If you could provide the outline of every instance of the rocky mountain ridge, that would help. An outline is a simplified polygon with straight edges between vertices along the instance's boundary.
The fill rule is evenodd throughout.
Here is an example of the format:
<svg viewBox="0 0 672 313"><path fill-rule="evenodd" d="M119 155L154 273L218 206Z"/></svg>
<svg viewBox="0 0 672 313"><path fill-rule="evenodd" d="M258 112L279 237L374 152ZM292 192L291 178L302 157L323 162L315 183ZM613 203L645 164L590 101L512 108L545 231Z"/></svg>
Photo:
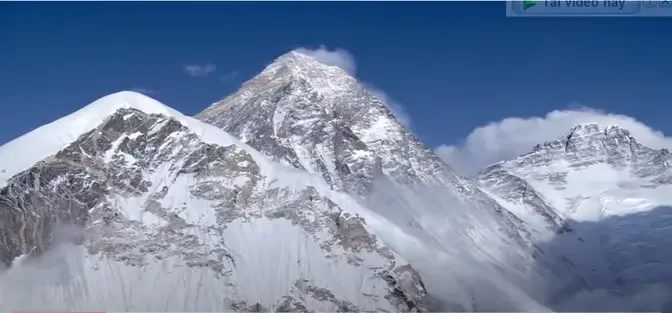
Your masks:
<svg viewBox="0 0 672 313"><path fill-rule="evenodd" d="M570 217L571 210L567 211L561 208L553 212L534 188L530 186L530 182L544 182L558 191L567 189L567 175L598 166L604 166L610 171L629 174L627 179L636 178L641 186L651 188L672 183L670 179L670 168L672 168L672 157L667 149L656 150L641 145L627 130L615 125L602 126L598 124L581 124L573 127L567 135L556 140L536 145L529 153L491 165L478 174L477 178L483 185L501 195L509 194L508 199L512 201L523 201L535 209L546 218L551 228L559 226L562 219Z"/></svg>
<svg viewBox="0 0 672 313"><path fill-rule="evenodd" d="M112 310L158 309L248 311L378 310L425 311L427 293L417 272L397 254L385 246L365 228L364 220L318 192L320 184L289 186L280 174L282 167L275 167L255 151L214 127L180 115L150 113L169 111L164 109L142 110L160 103L139 94L123 92L105 97L82 110L103 112L99 125L78 137L64 148L11 177L0 191L1 237L4 244L0 251L1 260L15 272L41 261L39 256L54 249L60 225L76 225L83 230L68 238L84 248L48 259L66 271L59 275L53 271L31 283L23 276L21 285L3 276L2 305L37 308L46 306L67 309L97 305ZM148 271L157 273L153 281L139 274ZM188 291L198 286L204 288L205 294ZM0 154L1 160L12 158L10 154ZM172 296L162 286L173 287ZM56 124L72 124L69 118ZM134 285L133 291L123 285Z"/></svg>
<svg viewBox="0 0 672 313"><path fill-rule="evenodd" d="M257 76L248 81L234 94L210 106L195 116L200 120L219 127L270 157L286 164L321 176L334 190L347 192L365 201L382 189L409 188L435 188L445 194L440 202L457 202L453 210L464 207L461 218L470 220L462 224L472 228L491 229L499 240L511 241L532 250L524 223L487 196L472 182L458 175L397 120L389 109L353 77L339 67L326 65L313 58L297 52L290 52L277 59ZM410 209L411 218L416 225L423 228L422 212ZM480 213L476 218L472 210Z"/></svg>
<svg viewBox="0 0 672 313"><path fill-rule="evenodd" d="M667 274L672 266L667 255L659 250L668 244L671 232L665 225L672 222L672 203L670 177L672 157L666 149L656 150L640 144L627 130L615 125L583 124L574 126L566 136L537 145L529 153L491 165L477 175L482 187L503 206L526 221L543 250L552 252L572 266L578 280L557 293L557 297L562 298L581 291L604 290L622 297L651 285L672 286L672 276Z"/></svg>

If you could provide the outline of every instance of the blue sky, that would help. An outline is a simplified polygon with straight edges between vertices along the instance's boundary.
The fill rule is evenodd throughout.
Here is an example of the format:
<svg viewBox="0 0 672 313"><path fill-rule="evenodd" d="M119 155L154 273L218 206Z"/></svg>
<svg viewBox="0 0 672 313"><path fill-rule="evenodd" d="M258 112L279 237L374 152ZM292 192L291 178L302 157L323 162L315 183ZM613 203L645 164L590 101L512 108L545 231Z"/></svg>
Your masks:
<svg viewBox="0 0 672 313"><path fill-rule="evenodd" d="M211 103L236 90L242 82L254 76L276 57L292 49L325 47L345 49L356 58L358 78L379 88L403 107L411 118L413 131L432 147L459 144L477 127L509 117L545 116L552 111L567 108L576 103L608 112L632 117L657 130L672 134L672 56L672 18L506 18L504 2L357 3L191 2L135 3L115 2L71 3L1 2L0 8L0 103L3 109L0 118L0 143L4 143L34 128L70 113L104 95L124 89L145 88L157 92L152 96L186 114L195 114ZM208 76L192 77L184 71L185 64L216 65Z"/></svg>

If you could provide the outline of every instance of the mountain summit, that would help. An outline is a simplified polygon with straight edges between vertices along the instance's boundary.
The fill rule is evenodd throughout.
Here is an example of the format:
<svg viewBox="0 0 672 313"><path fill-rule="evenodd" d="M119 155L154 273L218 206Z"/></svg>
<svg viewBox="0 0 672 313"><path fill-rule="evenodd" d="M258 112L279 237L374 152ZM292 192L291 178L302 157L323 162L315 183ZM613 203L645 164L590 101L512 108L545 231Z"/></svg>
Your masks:
<svg viewBox="0 0 672 313"><path fill-rule="evenodd" d="M496 202L472 181L459 176L403 125L382 102L373 95L356 79L340 68L324 64L313 58L293 51L278 58L261 73L243 84L240 90L207 108L195 116L199 120L219 127L272 159L321 178L332 190L352 196L361 204L386 218L405 231L430 242L448 259L458 248L460 255L489 260L494 268L508 268L518 280L531 275L528 270L539 251L530 240L531 236L524 222ZM447 263L444 267L458 268L463 265ZM394 247L394 239L384 240Z"/></svg>
<svg viewBox="0 0 672 313"><path fill-rule="evenodd" d="M619 298L652 284L671 284L672 276L669 270L672 266L669 255L659 252L662 247L672 244L669 225L672 221L672 181L671 177L672 157L666 149L656 150L640 144L627 129L614 125L583 124L574 126L565 136L533 147L532 152L489 166L476 177L483 187L503 206L525 221L535 235L536 242L544 242L542 249L557 255L570 264L579 279L554 296L558 298L569 297L580 290L602 289L617 293Z"/></svg>
<svg viewBox="0 0 672 313"><path fill-rule="evenodd" d="M605 126L592 123L576 125L567 134L555 140L536 145L530 153L489 166L478 175L479 181L497 194L514 202L524 200L528 208L532 208L544 217L551 228L557 230L563 229L563 220L570 217L576 209L575 203L562 200L562 204L556 204L554 209L550 209L551 205L538 194L538 187L534 184L543 182L554 190L567 192L567 188L578 186L579 182L569 183L569 179L589 181L600 181L607 184L612 184L624 177L637 178L639 184L645 184L653 186L672 183L670 169L672 165L672 156L666 149L655 150L642 145L625 129L616 125ZM529 217L529 214L515 214L521 217ZM512 200L518 196L520 200ZM596 176L581 176L595 174Z"/></svg>
<svg viewBox="0 0 672 313"><path fill-rule="evenodd" d="M310 78L311 74L320 76L324 75L325 71L335 75L340 75L347 72L343 69L337 66L326 64L321 62L315 58L297 51L291 51L277 58L262 71L260 75L270 74L272 73L284 76L288 71L294 75L304 75Z"/></svg>
<svg viewBox="0 0 672 313"><path fill-rule="evenodd" d="M444 201L461 202L460 207L470 207L464 214L484 228L506 233L499 237L524 242L524 228L515 217L500 207L470 182L457 175L393 116L390 110L353 77L338 67L323 64L311 57L295 52L290 52L278 58L260 74L244 84L240 90L196 115L198 119L221 128L277 161L322 177L334 190L346 192L364 200L382 188L392 195L393 188L435 188L445 195ZM414 220L424 215L417 207L404 210L410 211ZM482 216L472 216L479 211L483 212Z"/></svg>
<svg viewBox="0 0 672 313"><path fill-rule="evenodd" d="M236 93L212 105L195 116L200 120L219 127L280 162L320 175L336 190L343 190L353 194L365 195L371 192L372 184L377 177L386 176L396 183L411 184L445 181L460 192L468 193L477 190L458 176L400 123L386 106L353 77L339 67L324 64L309 56L293 51L278 58L261 73L244 84Z"/></svg>
<svg viewBox="0 0 672 313"><path fill-rule="evenodd" d="M85 308L115 311L339 311L425 311L427 292L417 272L400 256L382 243L365 223L376 221L376 215L342 197L333 196L326 185L305 174L274 163L252 148L213 126L183 115L151 98L133 92L120 92L103 98L70 115L35 130L0 148L0 165L6 177L0 189L0 264L11 268L0 280L0 310L48 308L66 311Z"/></svg>
<svg viewBox="0 0 672 313"><path fill-rule="evenodd" d="M600 163L607 164L611 167L619 169L628 169L638 176L646 176L655 173L664 174L669 166L669 151L665 149L655 150L640 144L631 134L628 130L616 125L603 126L598 124L582 124L574 126L569 133L561 138L535 146L532 152L505 163L515 162L519 166L540 166L544 164L550 164L561 159L566 161L571 168L581 168Z"/></svg>
<svg viewBox="0 0 672 313"><path fill-rule="evenodd" d="M321 175L333 188L359 194L369 193L374 178L384 173L400 180L416 180L427 173L419 173L414 169L423 167L414 165L424 161L416 159L417 155L403 154L406 142L413 144L409 149L422 147L421 143L398 123L385 105L365 90L357 80L338 67L322 64L313 58L297 52L290 52L277 59L260 74L244 84L238 92L214 104L196 116L199 119L221 128L280 162ZM434 166L441 162L434 159Z"/></svg>

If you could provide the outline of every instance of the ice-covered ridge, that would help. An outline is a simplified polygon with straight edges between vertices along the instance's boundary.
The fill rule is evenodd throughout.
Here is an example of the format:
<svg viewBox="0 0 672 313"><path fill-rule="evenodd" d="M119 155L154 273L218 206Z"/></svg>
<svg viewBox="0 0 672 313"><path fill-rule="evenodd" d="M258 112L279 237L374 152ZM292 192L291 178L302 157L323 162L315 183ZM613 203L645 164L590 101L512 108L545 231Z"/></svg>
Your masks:
<svg viewBox="0 0 672 313"><path fill-rule="evenodd" d="M201 138L204 142L224 146L235 144L239 145L245 149L257 160L260 167L268 164L255 150L247 147L225 132L220 129L185 115L165 105L154 99L139 93L130 91L121 91L101 98L73 113L36 129L0 147L0 187L6 185L8 179L47 157L56 153L75 141L83 134L101 125L105 119L120 109L131 108L150 114L158 114L175 119Z"/></svg>
<svg viewBox="0 0 672 313"><path fill-rule="evenodd" d="M307 185L315 187L323 194L327 195L341 205L348 211L366 216L376 221L376 217L357 205L346 196L331 190L318 175L312 174L273 162L254 149L236 139L223 130L183 114L169 107L154 99L139 93L130 91L121 91L101 98L79 110L71 114L36 129L0 147L0 187L4 186L11 177L29 168L38 162L60 151L75 141L82 135L101 125L106 119L120 109L131 108L150 114L160 114L178 121L206 143L215 144L222 146L235 145L241 148L251 155L264 174L267 175L269 185L277 187L288 187L300 190Z"/></svg>
<svg viewBox="0 0 672 313"><path fill-rule="evenodd" d="M601 132L620 131L626 133L630 132L619 125L615 124L610 124L588 123L583 123L581 124L577 124L572 127L570 133L588 133Z"/></svg>
<svg viewBox="0 0 672 313"><path fill-rule="evenodd" d="M567 134L557 139L549 141L536 145L533 149L531 153L545 152L547 150L561 148L572 150L576 144L598 146L605 146L605 142L611 142L618 145L638 145L637 141L626 128L614 124L604 125L596 123L575 124Z"/></svg>
<svg viewBox="0 0 672 313"><path fill-rule="evenodd" d="M8 179L45 158L56 153L78 139L83 134L95 128L102 123L105 118L122 108L134 108L147 113L153 113L179 117L183 115L153 99L136 92L126 91L121 91L101 98L73 113L48 124L42 126L0 147L0 186L5 185Z"/></svg>

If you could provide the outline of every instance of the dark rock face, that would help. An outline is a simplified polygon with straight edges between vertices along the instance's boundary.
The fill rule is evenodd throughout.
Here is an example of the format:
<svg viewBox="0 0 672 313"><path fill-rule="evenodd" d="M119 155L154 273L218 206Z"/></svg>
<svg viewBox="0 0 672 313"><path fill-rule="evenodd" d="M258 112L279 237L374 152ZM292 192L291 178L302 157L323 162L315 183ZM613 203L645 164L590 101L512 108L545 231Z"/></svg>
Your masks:
<svg viewBox="0 0 672 313"><path fill-rule="evenodd" d="M73 167L66 161L54 159L39 163L34 167L17 175L9 185L0 190L0 237L3 244L0 248L0 261L9 267L16 256L24 254L38 255L47 249L53 238L53 229L60 224L73 224L82 226L89 222L89 215L88 210L98 202L104 194L95 176L89 174L85 169Z"/></svg>

